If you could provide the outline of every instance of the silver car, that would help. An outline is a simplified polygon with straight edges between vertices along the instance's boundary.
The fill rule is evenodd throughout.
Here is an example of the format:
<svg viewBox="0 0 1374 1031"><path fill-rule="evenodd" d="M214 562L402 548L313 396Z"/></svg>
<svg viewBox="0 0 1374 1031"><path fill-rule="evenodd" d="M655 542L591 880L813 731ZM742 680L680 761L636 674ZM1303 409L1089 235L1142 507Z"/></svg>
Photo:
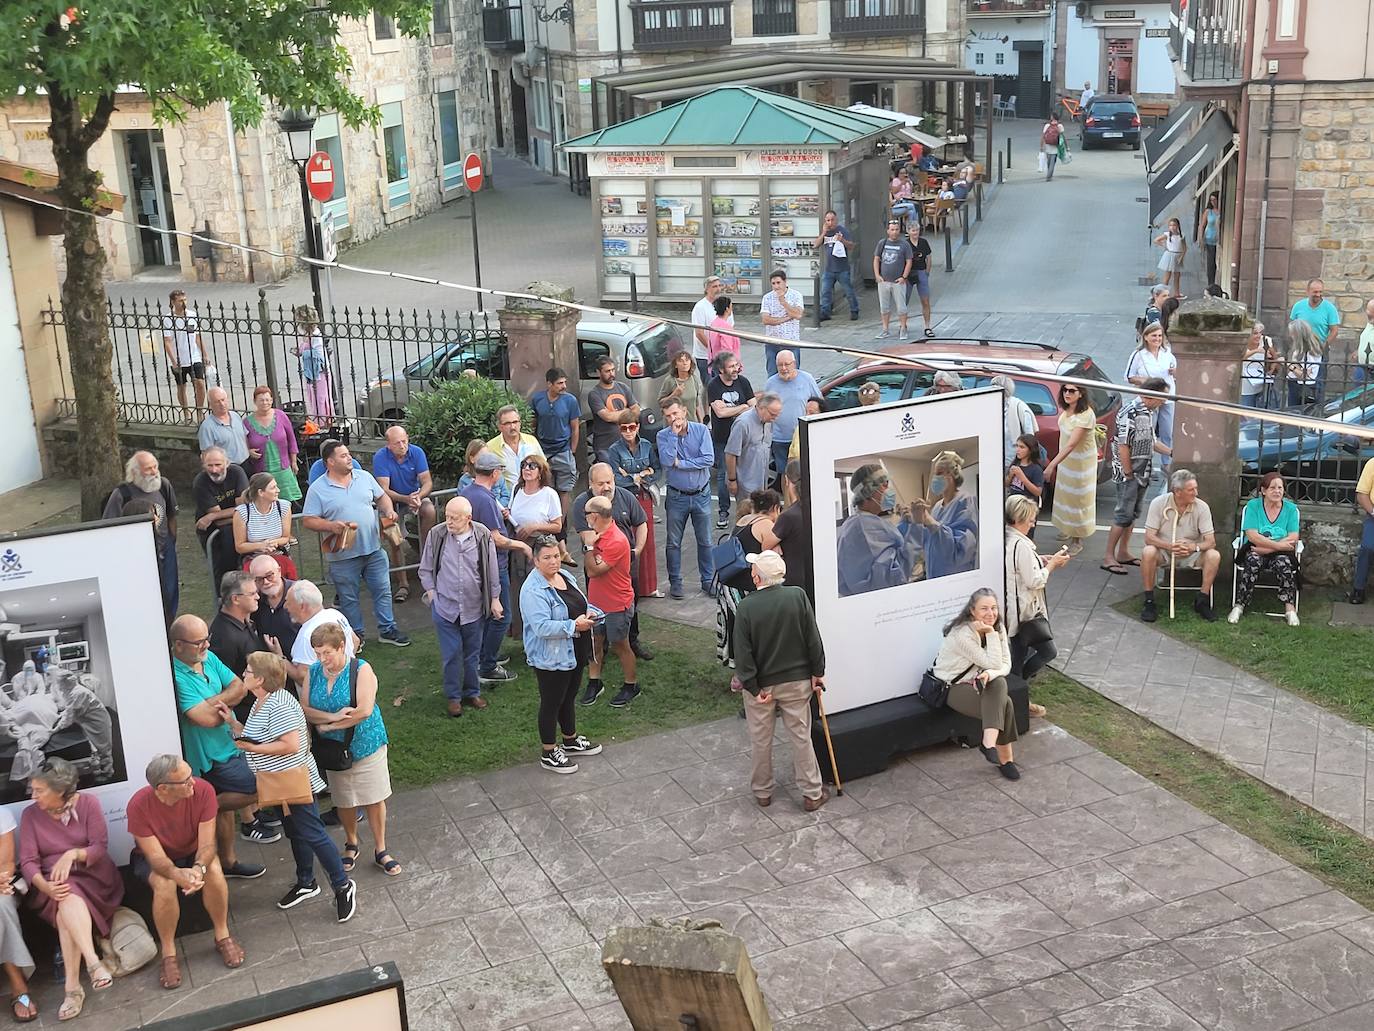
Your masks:
<svg viewBox="0 0 1374 1031"><path fill-rule="evenodd" d="M667 373L671 355L683 346L676 327L660 322L647 323L608 318L577 323L579 370L584 423L591 418L586 396L597 381L596 365L608 353L617 363L619 377L627 382L642 410L646 434L659 424L658 381ZM469 368L484 378L509 380L506 338L498 329L474 329L461 331L454 340L402 368L372 379L357 402L365 434L380 435L388 425L403 420L410 397L442 382L460 377Z"/></svg>

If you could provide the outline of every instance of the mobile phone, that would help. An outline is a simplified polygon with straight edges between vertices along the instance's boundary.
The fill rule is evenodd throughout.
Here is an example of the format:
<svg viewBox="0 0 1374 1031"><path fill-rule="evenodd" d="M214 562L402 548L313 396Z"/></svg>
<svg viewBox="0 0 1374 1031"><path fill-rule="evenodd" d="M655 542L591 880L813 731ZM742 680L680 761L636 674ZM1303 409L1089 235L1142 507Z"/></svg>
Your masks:
<svg viewBox="0 0 1374 1031"><path fill-rule="evenodd" d="M259 745L262 743L260 740L245 736L241 736L238 741L254 745Z"/></svg>

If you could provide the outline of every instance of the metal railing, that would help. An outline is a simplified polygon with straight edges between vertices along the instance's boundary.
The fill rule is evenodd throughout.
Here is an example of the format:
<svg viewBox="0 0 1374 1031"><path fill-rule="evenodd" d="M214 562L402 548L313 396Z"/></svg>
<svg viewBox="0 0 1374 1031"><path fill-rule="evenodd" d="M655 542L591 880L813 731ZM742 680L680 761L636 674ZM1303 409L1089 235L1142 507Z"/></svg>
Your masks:
<svg viewBox="0 0 1374 1031"><path fill-rule="evenodd" d="M967 0L967 11L969 15L989 14L1014 15L1044 13L1049 11L1049 0Z"/></svg>
<svg viewBox="0 0 1374 1031"><path fill-rule="evenodd" d="M795 0L752 0L752 31L755 36L768 36L797 34Z"/></svg>
<svg viewBox="0 0 1374 1031"><path fill-rule="evenodd" d="M1259 363L1249 363L1242 389L1242 402L1256 411L1254 417L1241 419L1238 448L1242 497L1251 497L1262 474L1275 469L1284 476L1287 497L1302 503L1346 505L1353 503L1355 486L1364 463L1374 455L1370 441L1334 430L1316 430L1289 426L1265 419L1264 412L1281 410L1359 426L1374 426L1374 368L1343 361L1302 362L1279 359L1265 363L1261 381Z"/></svg>
<svg viewBox="0 0 1374 1031"><path fill-rule="evenodd" d="M1170 30L1170 45L1189 79L1196 81L1233 80L1244 78L1243 58L1244 20L1244 0L1173 0Z"/></svg>
<svg viewBox="0 0 1374 1031"><path fill-rule="evenodd" d="M632 18L634 47L643 50L683 50L730 44L732 36L732 0L650 0L650 2L631 2L629 6Z"/></svg>
<svg viewBox="0 0 1374 1031"><path fill-rule="evenodd" d="M892 36L922 31L924 26L924 0L831 0L831 35L841 37Z"/></svg>
<svg viewBox="0 0 1374 1031"><path fill-rule="evenodd" d="M518 51L524 48L523 18L521 4L491 4L482 6L482 34L484 44L491 48Z"/></svg>
<svg viewBox="0 0 1374 1031"><path fill-rule="evenodd" d="M319 330L328 347L328 390L336 420L347 420L362 436L376 436L400 417L410 396L471 370L484 378L509 381L505 340L495 313L343 308L325 312ZM276 405L291 414L317 414L315 388L305 380L296 350L303 341L289 307L270 306L263 296L257 305L206 305L196 309L197 323L213 374L206 378L228 391L231 409L247 415L253 408L252 394L259 384L271 387ZM188 407L182 407L164 346L162 309L145 301L109 301L109 317L118 417L125 423L198 425L205 412L196 409L193 384L185 385ZM75 416L75 393L63 346L56 347L61 389L57 402L60 416ZM43 318L59 343L64 330L64 312L50 301Z"/></svg>

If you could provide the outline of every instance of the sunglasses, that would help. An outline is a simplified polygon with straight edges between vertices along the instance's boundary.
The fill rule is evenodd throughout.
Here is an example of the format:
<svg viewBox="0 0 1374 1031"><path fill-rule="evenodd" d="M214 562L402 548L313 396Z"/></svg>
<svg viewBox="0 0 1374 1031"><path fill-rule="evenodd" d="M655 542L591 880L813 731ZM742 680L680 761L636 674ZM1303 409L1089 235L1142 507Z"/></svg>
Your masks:
<svg viewBox="0 0 1374 1031"><path fill-rule="evenodd" d="M627 425L619 428L620 433L630 433L637 432L639 428L637 425Z"/></svg>
<svg viewBox="0 0 1374 1031"><path fill-rule="evenodd" d="M540 469L539 463L531 461L526 461L521 463L521 469Z"/></svg>
<svg viewBox="0 0 1374 1031"><path fill-rule="evenodd" d="M1075 394L1075 395L1080 393L1079 389L1075 387L1063 387L1063 392L1066 396L1071 394Z"/></svg>

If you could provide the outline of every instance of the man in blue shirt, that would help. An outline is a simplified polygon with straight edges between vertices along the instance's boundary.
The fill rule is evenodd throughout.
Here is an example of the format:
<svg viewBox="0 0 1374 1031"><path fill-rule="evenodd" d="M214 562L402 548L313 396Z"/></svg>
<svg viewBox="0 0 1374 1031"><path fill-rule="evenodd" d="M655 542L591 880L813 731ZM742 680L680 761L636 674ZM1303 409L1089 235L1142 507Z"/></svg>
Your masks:
<svg viewBox="0 0 1374 1031"><path fill-rule="evenodd" d="M671 399L662 408L667 425L657 433L656 443L667 481L666 513L668 534L666 555L671 597L679 600L685 597L681 564L682 542L686 524L690 517L696 543L698 565L702 592L711 596L714 571L711 549L710 522L711 501L710 484L715 462L714 451L709 430L705 425L688 421L686 410L679 400Z"/></svg>
<svg viewBox="0 0 1374 1031"><path fill-rule="evenodd" d="M535 435L549 465L553 480L553 487L560 497L564 526L568 523L569 502L577 480L575 455L579 446L580 432L580 405L576 397L568 393L566 372L555 366L546 372L547 390L535 393L529 400L535 417ZM564 541L560 540L558 545L565 564L575 565L568 552Z"/></svg>
<svg viewBox="0 0 1374 1031"><path fill-rule="evenodd" d="M397 424L385 432L387 447L374 455L372 472L379 485L386 493L399 513L418 517L419 540L422 544L436 521L434 504L429 496L434 488L425 452L417 445L410 444L405 428ZM402 603L409 598L408 576L403 570L393 574L399 580L393 596L395 602ZM403 543L386 543L393 566L403 566Z"/></svg>
<svg viewBox="0 0 1374 1031"><path fill-rule="evenodd" d="M1290 320L1302 320L1310 325L1317 339L1322 345L1322 361L1319 368L1317 380L1318 399L1323 399L1328 369L1328 362L1332 353L1331 346L1335 341L1341 318L1338 308L1328 299L1324 299L1324 285L1321 279L1311 279L1307 285L1307 297L1296 301L1290 312Z"/></svg>
<svg viewBox="0 0 1374 1031"><path fill-rule="evenodd" d="M795 355L790 351L782 351L777 354L777 373L768 379L764 388L765 392L776 394L782 401L782 410L773 424L771 447L775 475L779 476L786 467L790 445L801 417L805 414L808 400L823 396L813 376L797 367Z"/></svg>
<svg viewBox="0 0 1374 1031"><path fill-rule="evenodd" d="M492 452L484 449L478 453L473 462L473 480L458 493L470 502L473 519L487 528L497 549L497 563L500 581L500 615L495 615L495 605L485 618L479 660L479 680L483 683L498 684L515 680L517 676L505 669L500 654L501 642L511 621L508 551L522 551L528 559L532 559L532 552L528 543L505 536L506 524L499 505L494 496L493 487L501 477L504 466L502 459ZM474 708L485 707L474 700Z"/></svg>
<svg viewBox="0 0 1374 1031"><path fill-rule="evenodd" d="M302 512L305 527L337 541L350 529L355 535L349 546L331 550L326 542L325 555L338 595L338 606L361 639L364 635L364 623L360 603L360 586L365 579L372 601L381 641L400 647L409 646L410 638L395 625L387 558L381 547L379 516L390 526L396 519L393 503L370 473L354 467L352 457L346 445L338 441L327 441L320 450L327 471L309 487Z"/></svg>
<svg viewBox="0 0 1374 1031"><path fill-rule="evenodd" d="M839 223L836 211L830 210L825 213L824 222L821 232L814 242L813 247L821 250L823 257L820 304L820 318L823 322L831 317L832 295L836 283L840 284L847 294L852 320L857 320L859 313L859 300L851 278L849 254L854 250L855 242L847 228Z"/></svg>

